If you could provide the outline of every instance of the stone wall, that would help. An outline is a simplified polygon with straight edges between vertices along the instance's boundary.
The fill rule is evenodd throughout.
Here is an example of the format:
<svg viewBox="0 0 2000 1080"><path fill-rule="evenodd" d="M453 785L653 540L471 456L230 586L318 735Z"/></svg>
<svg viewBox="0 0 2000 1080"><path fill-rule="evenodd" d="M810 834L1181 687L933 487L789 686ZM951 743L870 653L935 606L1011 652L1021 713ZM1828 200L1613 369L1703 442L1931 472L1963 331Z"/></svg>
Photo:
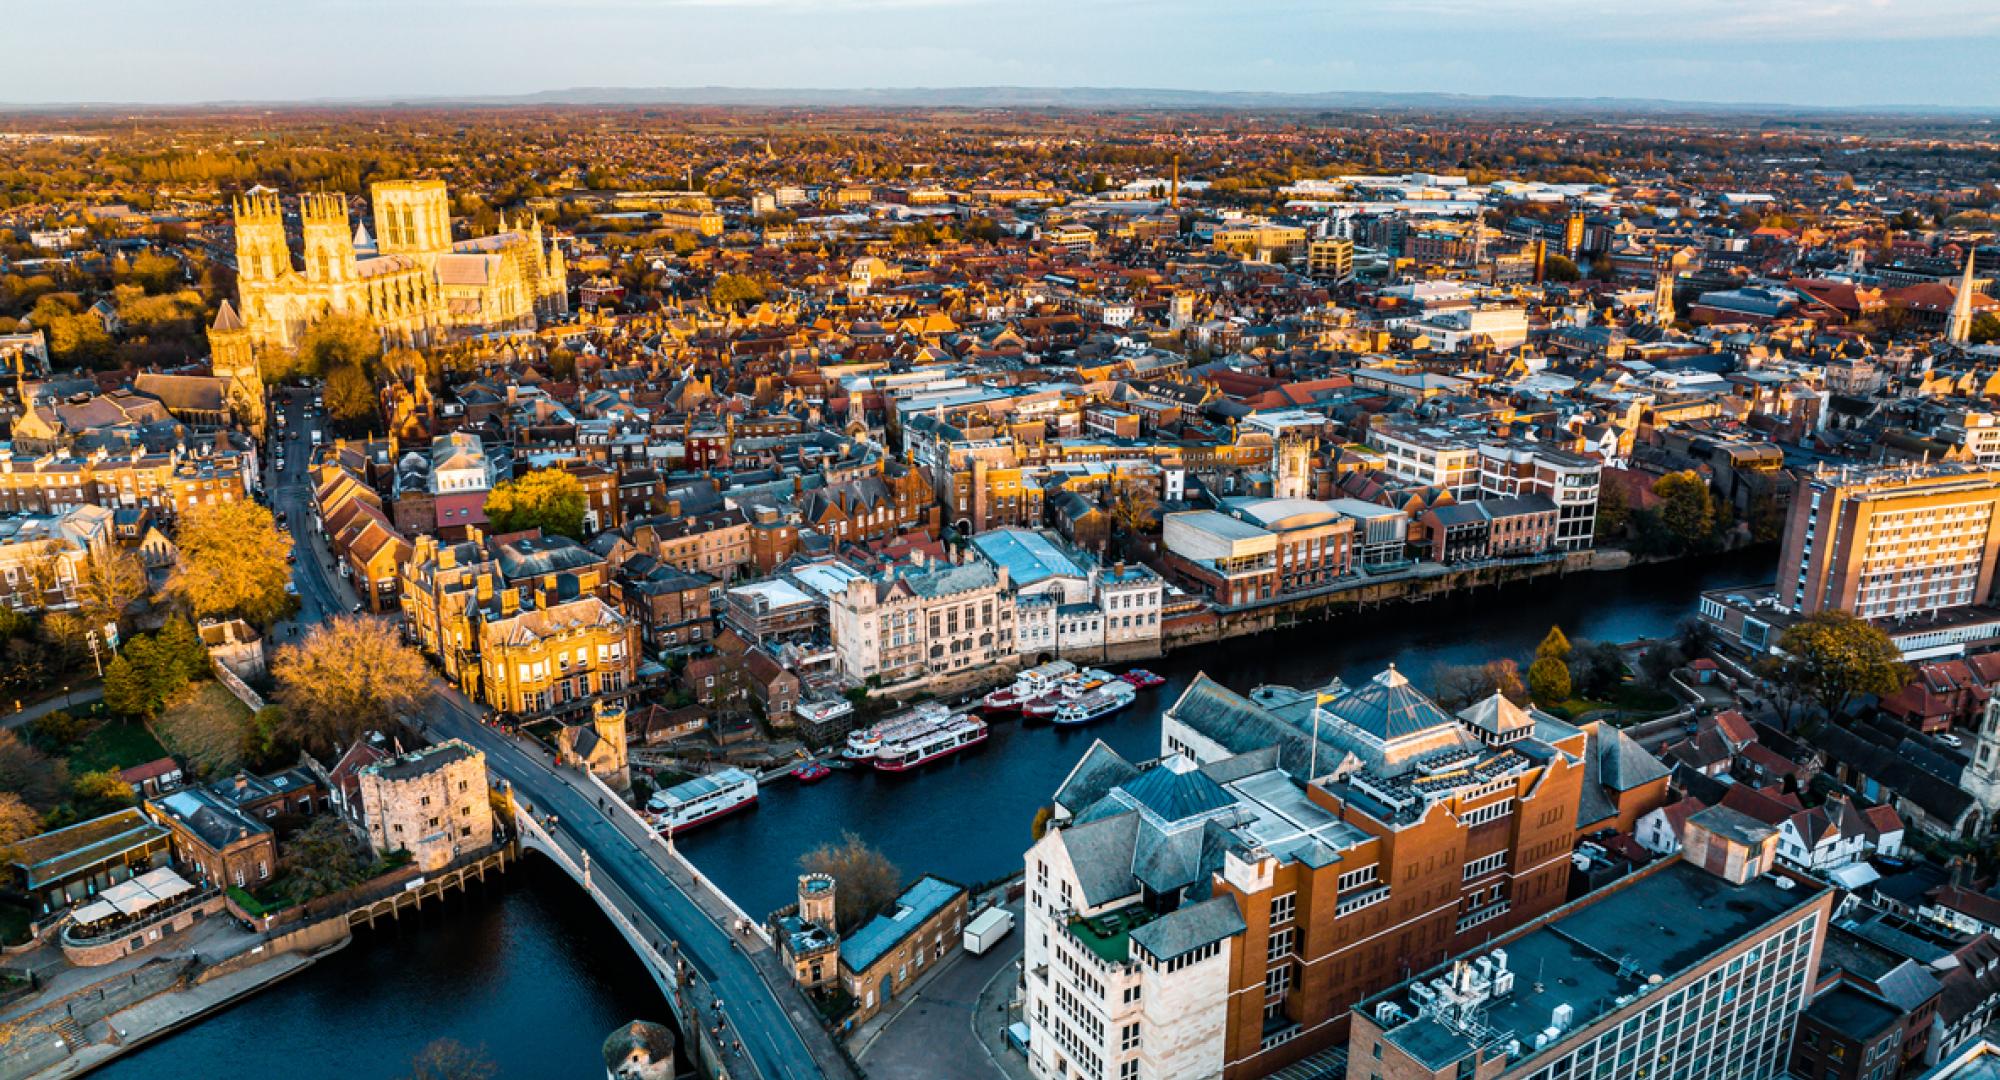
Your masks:
<svg viewBox="0 0 2000 1080"><path fill-rule="evenodd" d="M221 914L224 908L224 895L217 893L197 903L173 912L171 916L127 929L119 933L91 939L73 939L69 927L58 937L67 962L78 967L102 966L166 942L171 942L203 920Z"/></svg>

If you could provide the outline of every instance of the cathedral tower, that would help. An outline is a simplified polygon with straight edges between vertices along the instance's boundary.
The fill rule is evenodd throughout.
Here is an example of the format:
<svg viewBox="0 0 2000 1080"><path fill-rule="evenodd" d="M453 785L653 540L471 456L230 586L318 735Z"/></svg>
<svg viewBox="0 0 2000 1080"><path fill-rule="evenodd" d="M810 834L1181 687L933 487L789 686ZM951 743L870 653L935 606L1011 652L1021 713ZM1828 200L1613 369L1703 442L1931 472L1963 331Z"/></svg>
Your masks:
<svg viewBox="0 0 2000 1080"><path fill-rule="evenodd" d="M321 193L301 194L299 201L305 271L308 280L315 283L345 283L353 276L355 260L353 234L349 231L347 199L342 193Z"/></svg>
<svg viewBox="0 0 2000 1080"><path fill-rule="evenodd" d="M1955 294L1947 325L1946 340L1948 344L1964 346L1969 344L1974 313L1973 300L1975 290L1974 253L1968 252L1962 275Z"/></svg>
<svg viewBox="0 0 2000 1080"><path fill-rule="evenodd" d="M424 258L450 252L451 244L449 197L443 180L404 180L375 183L371 189L375 226L375 240L382 255L408 255Z"/></svg>
<svg viewBox="0 0 2000 1080"><path fill-rule="evenodd" d="M1975 831L1991 831L1996 813L2000 813L2000 696L1987 702L1977 735L1971 763L1960 776L1958 786L1976 801L1984 819Z"/></svg>
<svg viewBox="0 0 2000 1080"><path fill-rule="evenodd" d="M291 269L290 254L285 232L281 205L277 193L261 190L254 190L237 198L233 204L236 239L237 269L240 280L246 283L274 283Z"/></svg>

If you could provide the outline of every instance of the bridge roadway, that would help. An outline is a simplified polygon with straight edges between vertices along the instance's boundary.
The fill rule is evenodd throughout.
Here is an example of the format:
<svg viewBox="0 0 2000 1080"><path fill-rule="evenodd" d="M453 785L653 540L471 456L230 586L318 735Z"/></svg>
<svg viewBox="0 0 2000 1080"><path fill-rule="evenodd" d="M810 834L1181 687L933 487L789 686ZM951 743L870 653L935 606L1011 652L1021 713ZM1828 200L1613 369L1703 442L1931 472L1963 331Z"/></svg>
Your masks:
<svg viewBox="0 0 2000 1080"><path fill-rule="evenodd" d="M620 894L620 912L638 926L673 942L723 1003L722 1009L757 1075L765 1080L801 1080L811 1077L854 1075L800 992L792 985L768 943L734 934L719 896L689 874L678 858L619 808L601 809L597 787L572 769L552 766L542 746L504 734L480 722L478 708L452 690L441 689L430 712L430 735L464 740L485 752L489 771L511 784L517 800L539 815L555 814L554 834L571 850L588 853L591 880L613 886L604 895ZM650 964L660 965L659 957L643 957Z"/></svg>
<svg viewBox="0 0 2000 1080"><path fill-rule="evenodd" d="M599 806L600 789L575 770L553 766L542 745L504 734L481 723L482 710L441 680L437 680L427 729L434 738L458 737L484 751L490 773L508 781L521 804L557 817L552 832L567 854L588 853L591 878L629 921L654 940L672 941L722 1003L722 1013L742 1045L744 1057L728 1062L733 1080L743 1080L742 1066L761 1080L856 1076L769 945L761 939L740 939L729 930L734 911L629 812ZM358 598L331 568L334 560L314 532L308 461L311 455L310 431L323 425L323 415L309 407L310 392L279 390L273 405L287 413L288 426L272 430L286 444L286 469L272 469L271 502L287 512L297 558L292 571L302 610L275 631L281 641L300 637L311 626L350 609ZM641 956L651 966L662 969L667 962L657 955Z"/></svg>

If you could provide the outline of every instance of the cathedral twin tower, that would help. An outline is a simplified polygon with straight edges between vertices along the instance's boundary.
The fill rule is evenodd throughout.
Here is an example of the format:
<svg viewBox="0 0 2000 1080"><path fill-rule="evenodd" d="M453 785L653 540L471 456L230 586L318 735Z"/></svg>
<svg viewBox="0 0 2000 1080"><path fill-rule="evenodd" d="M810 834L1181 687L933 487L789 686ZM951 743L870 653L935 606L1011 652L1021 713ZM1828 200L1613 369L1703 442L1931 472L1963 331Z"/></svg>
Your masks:
<svg viewBox="0 0 2000 1080"><path fill-rule="evenodd" d="M276 192L258 188L234 200L241 323L248 341L258 350L294 350L313 321L333 313L366 315L389 344L424 346L463 336L533 330L541 319L567 312L566 267L561 250L544 242L539 221L530 217L525 227L463 241L452 240L448 192L442 180L408 180L376 183L370 188L376 237L360 226L350 230L347 197L338 193L307 193L298 197L302 265L294 265L281 202Z"/></svg>

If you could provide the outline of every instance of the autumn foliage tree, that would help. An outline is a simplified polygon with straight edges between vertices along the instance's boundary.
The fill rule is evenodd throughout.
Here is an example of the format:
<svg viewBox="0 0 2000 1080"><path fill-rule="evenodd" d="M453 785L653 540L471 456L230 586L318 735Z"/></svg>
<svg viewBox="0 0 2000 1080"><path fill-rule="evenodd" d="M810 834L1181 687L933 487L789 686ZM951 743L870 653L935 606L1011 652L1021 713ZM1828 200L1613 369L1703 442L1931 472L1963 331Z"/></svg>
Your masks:
<svg viewBox="0 0 2000 1080"><path fill-rule="evenodd" d="M845 832L838 841L824 843L801 856L798 863L804 872L828 874L836 881L836 931L845 936L894 902L901 890L901 873L888 858L852 832Z"/></svg>
<svg viewBox="0 0 2000 1080"><path fill-rule="evenodd" d="M1903 687L1908 675L1898 648L1885 632L1866 620L1844 611L1822 611L1791 625L1779 637L1780 658L1773 673L1783 690L1815 702L1830 716L1841 715L1856 698L1867 695L1884 696Z"/></svg>
<svg viewBox="0 0 2000 1080"><path fill-rule="evenodd" d="M414 712L430 698L429 672L419 654L399 640L393 629L377 620L355 617L337 617L313 630L302 642L279 649L271 668L283 708L285 733L309 750L321 752L352 743L368 732L389 727L403 714Z"/></svg>
<svg viewBox="0 0 2000 1080"><path fill-rule="evenodd" d="M285 589L291 573L285 557L291 545L267 508L246 500L192 506L182 515L177 538L181 560L169 587L197 618L239 616L253 623L267 624L281 615L289 605Z"/></svg>
<svg viewBox="0 0 2000 1080"><path fill-rule="evenodd" d="M502 534L540 528L545 535L560 535L581 540L584 534L585 494L580 481L570 473L553 468L531 471L497 485L488 494L485 509L493 533Z"/></svg>

